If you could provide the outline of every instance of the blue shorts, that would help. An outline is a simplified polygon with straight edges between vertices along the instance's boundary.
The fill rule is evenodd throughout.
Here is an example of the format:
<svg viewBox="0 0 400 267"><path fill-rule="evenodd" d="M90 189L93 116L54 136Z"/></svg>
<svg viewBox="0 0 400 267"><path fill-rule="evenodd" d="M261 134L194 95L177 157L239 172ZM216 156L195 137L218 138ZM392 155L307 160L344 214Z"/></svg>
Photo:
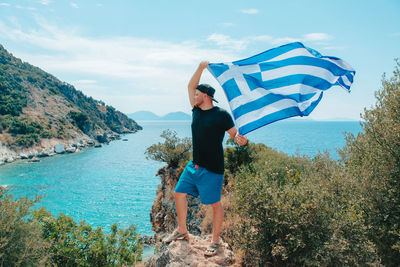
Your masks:
<svg viewBox="0 0 400 267"><path fill-rule="evenodd" d="M181 193L186 193L196 197L200 195L200 199L203 204L213 204L220 201L223 183L223 174L218 174L210 171L190 161L185 168L179 179L174 191Z"/></svg>

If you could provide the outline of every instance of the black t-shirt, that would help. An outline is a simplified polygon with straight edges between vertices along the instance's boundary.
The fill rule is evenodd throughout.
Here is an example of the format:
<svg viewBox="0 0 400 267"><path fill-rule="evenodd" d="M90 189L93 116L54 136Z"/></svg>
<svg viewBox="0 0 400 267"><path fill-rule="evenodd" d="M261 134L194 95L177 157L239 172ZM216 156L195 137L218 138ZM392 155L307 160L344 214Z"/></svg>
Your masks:
<svg viewBox="0 0 400 267"><path fill-rule="evenodd" d="M233 127L234 125L233 121L230 115L227 111L216 106L208 110L203 110L195 106L192 111L192 126L191 124L192 132L193 154L193 162L205 168L210 171L220 174L224 174L224 165L223 148L222 144L225 132Z"/></svg>

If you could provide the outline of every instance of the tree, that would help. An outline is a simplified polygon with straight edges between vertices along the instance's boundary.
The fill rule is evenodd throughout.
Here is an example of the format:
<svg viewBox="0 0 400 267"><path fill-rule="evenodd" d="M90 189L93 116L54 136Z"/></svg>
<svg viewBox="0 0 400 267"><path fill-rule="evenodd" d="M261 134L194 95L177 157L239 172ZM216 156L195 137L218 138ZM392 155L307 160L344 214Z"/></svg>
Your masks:
<svg viewBox="0 0 400 267"><path fill-rule="evenodd" d="M160 142L149 147L145 152L146 158L167 163L169 167L174 168L178 167L179 164L185 161L189 160L191 148L192 146L190 138L178 138L176 132L168 129L164 131L160 136L166 140L162 143Z"/></svg>

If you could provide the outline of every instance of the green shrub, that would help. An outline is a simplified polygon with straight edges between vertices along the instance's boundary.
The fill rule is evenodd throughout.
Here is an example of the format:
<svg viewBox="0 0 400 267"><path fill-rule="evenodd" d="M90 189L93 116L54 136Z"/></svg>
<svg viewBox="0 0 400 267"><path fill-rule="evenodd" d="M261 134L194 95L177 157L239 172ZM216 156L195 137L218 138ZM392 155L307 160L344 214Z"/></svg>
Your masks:
<svg viewBox="0 0 400 267"><path fill-rule="evenodd" d="M253 160L253 155L249 152L253 150L249 147L253 145L248 139L248 143L244 146L240 146L230 137L225 144L230 145L224 149L224 153L225 167L226 170L233 174L237 172L241 166L245 166L243 165L249 166L249 165Z"/></svg>
<svg viewBox="0 0 400 267"><path fill-rule="evenodd" d="M39 266L44 264L48 259L48 250L50 246L50 243L42 238L42 230L39 224L30 220L29 217L31 213L30 210L39 199L32 200L28 200L25 198L18 199L16 200L10 195L5 194L4 190L0 188L0 266Z"/></svg>
<svg viewBox="0 0 400 267"><path fill-rule="evenodd" d="M78 224L71 217L61 214L56 218L43 208L33 211L33 219L41 225L43 230L43 238L51 244L49 252L51 256L49 260L53 265L60 266L131 266L140 261L141 261L142 245L139 241L135 226L133 225L126 229L118 229L117 223L112 225L109 234L104 233L101 227L94 228L82 221Z"/></svg>
<svg viewBox="0 0 400 267"><path fill-rule="evenodd" d="M169 130L165 130L160 136L166 140L162 143L160 142L149 147L147 149L145 153L147 159L150 159L167 163L169 167L174 168L178 167L179 164L186 161L190 159L190 153L192 145L190 138L178 138L176 132Z"/></svg>
<svg viewBox="0 0 400 267"><path fill-rule="evenodd" d="M86 114L82 113L83 112L70 111L68 114L69 118L70 116L74 122L81 131L86 132L87 125L90 123L89 118Z"/></svg>
<svg viewBox="0 0 400 267"><path fill-rule="evenodd" d="M251 169L244 167L233 180L233 212L242 220L236 226L233 239L234 246L244 252L244 260L246 264L261 266L273 265L278 266L295 266L302 265L308 266L361 265L376 262L376 254L373 246L366 237L360 209L355 203L357 202L354 190L344 178L342 168L326 155L319 155L306 165L309 169L287 168L278 156L277 161L272 158L268 161L264 161L264 166L257 161ZM297 162L306 162L304 158L299 158ZM290 157L286 155L286 160L290 163ZM281 171L276 171L280 165Z"/></svg>
<svg viewBox="0 0 400 267"><path fill-rule="evenodd" d="M7 74L7 72L0 71L0 115L4 115L9 114L13 116L18 116L22 111L23 107L25 107L27 103L27 98L25 94L24 90L18 81L19 77Z"/></svg>
<svg viewBox="0 0 400 267"><path fill-rule="evenodd" d="M382 80L382 88L375 94L377 101L374 107L364 110L362 126L364 132L355 137L349 133L347 137L347 144L341 153L343 164L347 167L348 175L353 179L357 179L362 192L359 203L364 212L363 214L369 237L375 244L383 263L388 266L400 266L400 260L400 63L398 60L392 77L388 79L384 76Z"/></svg>
<svg viewBox="0 0 400 267"><path fill-rule="evenodd" d="M125 266L133 266L140 261L143 250L134 225L124 229L119 229L117 224L112 225L109 233L104 233L102 227L94 228L82 221L78 224L70 217L61 214L56 218L44 208L31 211L31 209L40 198L29 200L25 198L14 200L12 196L7 194L0 187L0 266Z"/></svg>
<svg viewBox="0 0 400 267"><path fill-rule="evenodd" d="M39 142L39 138L38 134L29 134L25 135L17 135L17 137L15 140L14 144L15 144L19 146L25 147L29 147L33 145L38 143Z"/></svg>
<svg viewBox="0 0 400 267"><path fill-rule="evenodd" d="M28 121L27 119L23 118L24 119L20 119L17 117L12 119L11 125L9 127L8 131L13 134L40 134L43 128L40 124L34 121Z"/></svg>

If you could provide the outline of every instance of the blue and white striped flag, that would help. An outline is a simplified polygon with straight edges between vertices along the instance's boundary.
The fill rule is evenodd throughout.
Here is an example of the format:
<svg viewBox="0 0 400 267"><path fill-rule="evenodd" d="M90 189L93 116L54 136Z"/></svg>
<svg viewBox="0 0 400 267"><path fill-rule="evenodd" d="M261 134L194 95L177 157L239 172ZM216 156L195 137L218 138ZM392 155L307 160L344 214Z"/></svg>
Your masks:
<svg viewBox="0 0 400 267"><path fill-rule="evenodd" d="M243 135L260 127L279 120L295 116L308 116L322 99L323 91L334 85L342 86L349 92L355 73L352 67L344 61L335 57L323 56L318 52L305 46L299 42L295 42L271 49L246 59L228 63L210 63L208 69L218 81L224 90L237 126L239 129L239 133Z"/></svg>

